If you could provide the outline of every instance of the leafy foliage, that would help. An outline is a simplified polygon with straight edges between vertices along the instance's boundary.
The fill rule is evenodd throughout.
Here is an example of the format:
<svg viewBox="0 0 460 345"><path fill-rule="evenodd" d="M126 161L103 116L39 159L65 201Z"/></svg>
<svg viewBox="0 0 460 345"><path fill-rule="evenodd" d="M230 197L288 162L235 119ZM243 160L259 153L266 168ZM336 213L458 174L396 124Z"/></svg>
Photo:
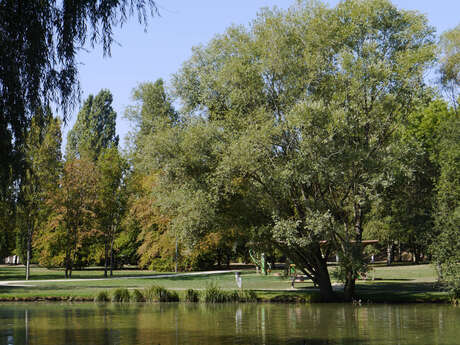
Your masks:
<svg viewBox="0 0 460 345"><path fill-rule="evenodd" d="M433 35L423 16L397 9L387 1L347 1L330 10L320 3L299 3L288 11L263 10L250 28L232 27L205 46L198 47L174 79L175 93L182 99L187 115L179 125L168 125L145 138L144 150L141 165L161 171L155 190L156 203L169 215L171 228L196 243L207 234L237 227L252 230L258 237L268 239L292 259L301 270L319 284L325 299L332 299L332 292L325 259L333 249L338 249L350 264L345 267L347 294L352 295L359 268L352 263L362 263L362 229L365 218L381 189L392 183L395 162L394 149L394 133L424 97L423 73L432 64L434 57Z"/></svg>
<svg viewBox="0 0 460 345"><path fill-rule="evenodd" d="M442 128L443 136L440 143L439 163L441 172L437 186L437 200L436 227L439 233L438 237L433 245L434 260L441 269L441 278L449 283L452 289L458 292L460 289L460 217L460 122L458 116L456 116Z"/></svg>
<svg viewBox="0 0 460 345"><path fill-rule="evenodd" d="M121 231L121 224L126 208L127 198L126 194L125 177L128 168L126 161L121 157L117 147L112 147L104 150L99 157L97 166L100 176L97 186L98 196L98 200L97 219L104 248L105 276L107 276L107 269L110 260L110 275L112 275L112 270L114 266L114 256L115 242L117 237Z"/></svg>
<svg viewBox="0 0 460 345"><path fill-rule="evenodd" d="M58 189L48 197L47 204L53 211L36 240L37 251L40 264L47 266L65 266L66 277L71 277L73 267L79 258L79 254L84 247L85 241L97 234L98 230L95 224L98 200L96 187L99 176L95 164L88 160L81 159L66 161L64 168L63 175L60 180Z"/></svg>
<svg viewBox="0 0 460 345"><path fill-rule="evenodd" d="M38 111L32 120L31 126L27 134L24 147L24 176L21 181L18 206L18 247L22 260L26 265L26 279L29 279L29 266L31 258L32 244L33 235L36 230L46 219L50 212L45 202L47 196L55 192L57 188L59 177L62 171L61 152L61 123L59 119L53 117L49 109L46 112Z"/></svg>
<svg viewBox="0 0 460 345"><path fill-rule="evenodd" d="M441 82L447 91L452 100L457 113L458 113L459 100L456 98L460 96L458 92L460 85L460 25L459 25L453 29L449 30L442 34L440 42L441 56L441 66L440 70L441 74Z"/></svg>
<svg viewBox="0 0 460 345"><path fill-rule="evenodd" d="M137 14L139 22L146 24L149 16L156 14L157 9L153 0L114 0L104 1L76 0L56 1L29 0L25 1L6 0L0 2L0 105L0 196L1 215L14 213L14 183L20 180L23 174L22 155L21 147L23 146L32 116L40 108L45 108L53 103L59 106L64 112L64 123L69 109L75 105L80 93L78 79L78 61L76 57L79 50L101 44L104 54L110 55L110 48L113 41L113 28L124 25L131 15Z"/></svg>
<svg viewBox="0 0 460 345"><path fill-rule="evenodd" d="M96 161L102 153L104 149L113 148L117 147L119 139L116 133L116 114L112 107L112 95L109 90L101 90L96 96L90 95L79 112L77 120L73 128L68 134L66 153L68 159L73 159L85 157Z"/></svg>

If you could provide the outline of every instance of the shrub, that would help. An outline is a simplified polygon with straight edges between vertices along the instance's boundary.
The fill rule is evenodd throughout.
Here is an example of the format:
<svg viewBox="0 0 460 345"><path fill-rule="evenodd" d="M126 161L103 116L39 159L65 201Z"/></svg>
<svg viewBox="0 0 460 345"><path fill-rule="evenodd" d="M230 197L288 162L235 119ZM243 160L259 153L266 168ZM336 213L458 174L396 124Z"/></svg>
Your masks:
<svg viewBox="0 0 460 345"><path fill-rule="evenodd" d="M199 302L199 292L192 289L188 289L185 294L185 301L188 302Z"/></svg>
<svg viewBox="0 0 460 345"><path fill-rule="evenodd" d="M95 296L94 301L95 302L108 302L109 300L109 296L107 291L99 291L97 295Z"/></svg>
<svg viewBox="0 0 460 345"><path fill-rule="evenodd" d="M230 298L230 294L225 292L215 284L211 283L206 288L204 292L204 302L209 303L221 303L228 302Z"/></svg>
<svg viewBox="0 0 460 345"><path fill-rule="evenodd" d="M257 294L252 290L239 290L238 293L240 302L257 302Z"/></svg>
<svg viewBox="0 0 460 345"><path fill-rule="evenodd" d="M458 289L452 289L449 294L450 298L452 304L459 305L460 303L460 288Z"/></svg>
<svg viewBox="0 0 460 345"><path fill-rule="evenodd" d="M240 295L238 290L232 290L234 291L224 292L226 295L226 302L239 302L240 300Z"/></svg>
<svg viewBox="0 0 460 345"><path fill-rule="evenodd" d="M179 297L177 293L173 291L168 291L168 290L161 286L154 285L146 290L145 293L145 300L149 302L175 302L179 301Z"/></svg>
<svg viewBox="0 0 460 345"><path fill-rule="evenodd" d="M168 298L168 302L179 302L179 296L177 292L175 291L168 291L167 294Z"/></svg>
<svg viewBox="0 0 460 345"><path fill-rule="evenodd" d="M145 300L144 295L137 289L135 289L132 294L131 297L131 301L134 302L144 302Z"/></svg>
<svg viewBox="0 0 460 345"><path fill-rule="evenodd" d="M129 302L130 300L130 295L128 290L124 288L119 288L114 291L112 298L112 302Z"/></svg>

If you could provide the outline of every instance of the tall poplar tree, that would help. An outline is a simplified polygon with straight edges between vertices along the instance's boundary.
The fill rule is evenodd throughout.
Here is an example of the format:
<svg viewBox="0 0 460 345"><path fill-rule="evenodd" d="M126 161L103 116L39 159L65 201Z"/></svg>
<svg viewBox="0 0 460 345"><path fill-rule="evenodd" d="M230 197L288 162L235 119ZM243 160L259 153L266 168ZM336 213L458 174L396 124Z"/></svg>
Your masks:
<svg viewBox="0 0 460 345"><path fill-rule="evenodd" d="M96 96L90 95L84 103L79 113L74 127L69 131L68 136L66 150L66 155L67 159L72 159L86 157L94 161L96 161L101 153L104 149L118 146L119 138L116 134L116 113L112 107L113 96L109 90L101 90Z"/></svg>

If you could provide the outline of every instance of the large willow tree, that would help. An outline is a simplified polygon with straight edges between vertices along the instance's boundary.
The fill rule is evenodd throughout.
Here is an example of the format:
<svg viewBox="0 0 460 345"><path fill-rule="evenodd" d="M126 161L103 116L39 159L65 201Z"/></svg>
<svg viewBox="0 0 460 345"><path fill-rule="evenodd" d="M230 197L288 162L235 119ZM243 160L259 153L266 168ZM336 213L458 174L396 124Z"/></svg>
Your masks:
<svg viewBox="0 0 460 345"><path fill-rule="evenodd" d="M296 266L317 283L325 300L334 299L326 261L333 250L340 252L346 297L351 298L354 292L354 284L362 265L362 226L373 199L379 197L379 191L391 184L395 163L393 134L424 96L423 74L434 60L433 31L422 14L398 9L386 0L358 1L343 1L332 10L320 2L301 2L287 11L263 10L249 28L232 27L205 45L194 49L193 54L174 79L175 91L183 102L187 120L181 126L167 127L146 138L150 151L145 153L145 162L162 171L155 194L159 203L172 218L171 226L193 240L211 231L239 226L252 231L255 242L270 241L292 260Z"/></svg>

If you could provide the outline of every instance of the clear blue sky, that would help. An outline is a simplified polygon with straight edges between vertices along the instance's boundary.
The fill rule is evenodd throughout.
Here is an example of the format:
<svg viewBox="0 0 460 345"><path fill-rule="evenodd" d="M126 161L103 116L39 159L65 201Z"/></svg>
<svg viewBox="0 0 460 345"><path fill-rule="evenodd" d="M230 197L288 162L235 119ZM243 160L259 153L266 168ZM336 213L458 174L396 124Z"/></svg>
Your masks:
<svg viewBox="0 0 460 345"><path fill-rule="evenodd" d="M101 48L96 48L89 52L79 53L82 102L90 94L96 94L103 88L110 89L114 97L113 107L117 113L117 130L122 144L130 124L122 118L126 106L132 104L131 95L132 89L141 82L152 81L162 77L168 83L172 74L178 71L182 63L190 57L192 47L201 44L205 44L216 34L224 32L226 28L232 24L240 24L247 25L256 15L260 8L276 6L280 8L287 8L296 2L294 0L156 0L161 16L151 19L146 33L143 26L138 24L134 17L120 30L115 31L116 44L112 46L112 56L103 58ZM403 9L417 10L427 16L431 25L437 29L438 34L460 23L460 0L392 0L395 5ZM79 109L75 109L71 119L64 129L64 142L68 131L72 127ZM331 7L337 4L339 0L328 0Z"/></svg>

